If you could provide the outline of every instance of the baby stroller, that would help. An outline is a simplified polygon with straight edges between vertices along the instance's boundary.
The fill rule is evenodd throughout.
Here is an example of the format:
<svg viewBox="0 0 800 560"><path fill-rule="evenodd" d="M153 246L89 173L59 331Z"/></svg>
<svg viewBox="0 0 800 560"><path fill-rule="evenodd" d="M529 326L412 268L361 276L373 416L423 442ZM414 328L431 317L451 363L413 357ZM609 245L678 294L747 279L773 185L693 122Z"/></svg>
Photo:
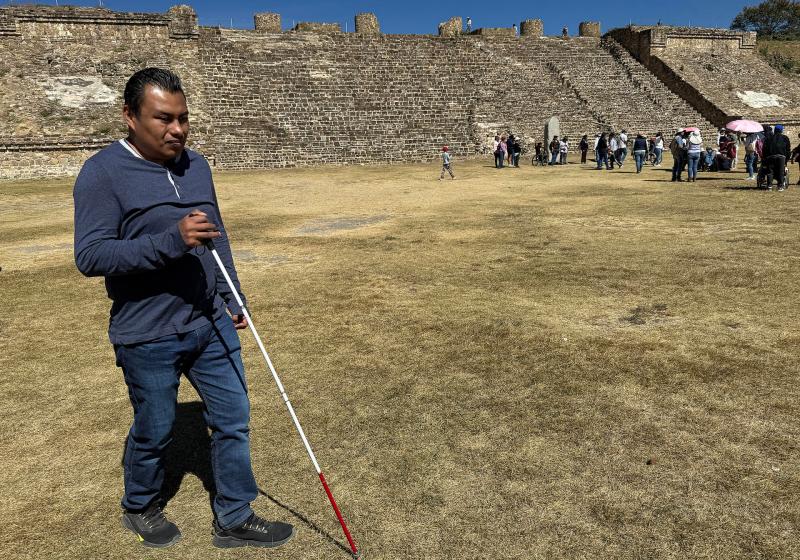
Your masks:
<svg viewBox="0 0 800 560"><path fill-rule="evenodd" d="M761 160L759 170L757 176L757 188L761 189L772 190L773 175L771 166L765 164L765 160ZM785 190L789 184L789 168L787 164L784 169L784 178L782 184L777 186L777 190Z"/></svg>

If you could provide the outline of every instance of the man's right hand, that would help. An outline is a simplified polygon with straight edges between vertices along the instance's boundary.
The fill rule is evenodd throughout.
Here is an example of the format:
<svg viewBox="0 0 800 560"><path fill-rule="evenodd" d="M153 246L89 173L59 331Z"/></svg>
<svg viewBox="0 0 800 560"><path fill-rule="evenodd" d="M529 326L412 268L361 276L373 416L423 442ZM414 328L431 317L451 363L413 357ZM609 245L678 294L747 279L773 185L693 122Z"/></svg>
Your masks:
<svg viewBox="0 0 800 560"><path fill-rule="evenodd" d="M209 221L206 214L198 209L193 210L178 223L179 230L186 245L193 248L201 245L220 236L217 225Z"/></svg>

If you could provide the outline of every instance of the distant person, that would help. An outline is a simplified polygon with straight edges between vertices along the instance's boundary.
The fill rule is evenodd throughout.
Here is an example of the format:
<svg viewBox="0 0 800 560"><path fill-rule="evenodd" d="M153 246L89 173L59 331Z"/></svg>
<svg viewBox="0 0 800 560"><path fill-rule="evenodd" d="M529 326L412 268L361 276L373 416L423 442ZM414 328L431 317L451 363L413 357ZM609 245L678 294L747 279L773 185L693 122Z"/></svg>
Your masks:
<svg viewBox="0 0 800 560"><path fill-rule="evenodd" d="M687 153L688 175L688 182L696 182L696 178L698 170L698 165L703 149L703 141L699 131L692 131L687 140Z"/></svg>
<svg viewBox="0 0 800 560"><path fill-rule="evenodd" d="M669 147L673 158L672 178L671 182L683 182L681 177L685 164L686 166L686 142L682 130L678 130L672 140Z"/></svg>
<svg viewBox="0 0 800 560"><path fill-rule="evenodd" d="M559 160L560 165L567 165L567 159L569 151L569 143L567 137L563 137L559 142L559 152L560 162Z"/></svg>
<svg viewBox="0 0 800 560"><path fill-rule="evenodd" d="M515 147L516 139L514 135L509 132L508 135L506 145L507 143L507 163L509 166L513 165L513 155Z"/></svg>
<svg viewBox="0 0 800 560"><path fill-rule="evenodd" d="M500 141L501 139L499 135L496 135L493 141L493 153L495 160L495 168L503 168L503 162L502 158L504 154L500 145Z"/></svg>
<svg viewBox="0 0 800 560"><path fill-rule="evenodd" d="M779 124L774 126L774 134L764 143L764 163L771 172L772 177L776 180L778 190L782 191L786 189L785 180L785 172L786 164L791 154L790 140L783 134L784 126ZM771 180L767 186L771 188Z"/></svg>
<svg viewBox="0 0 800 560"><path fill-rule="evenodd" d="M622 168L624 162L627 156L628 152L627 144L628 140L628 137L625 129L623 129L618 136L618 152L617 159L619 163L619 167Z"/></svg>
<svg viewBox="0 0 800 560"><path fill-rule="evenodd" d="M593 143L593 149L595 153L595 163L597 163L600 159L598 151L598 145L601 135L598 131L595 135L595 137Z"/></svg>
<svg viewBox="0 0 800 560"><path fill-rule="evenodd" d="M739 136L732 133L728 135L729 143L729 157L731 157L732 161L731 169L735 170L738 163L739 143Z"/></svg>
<svg viewBox="0 0 800 560"><path fill-rule="evenodd" d="M466 20L466 33L471 33L472 29L472 22L471 17L468 16Z"/></svg>
<svg viewBox="0 0 800 560"><path fill-rule="evenodd" d="M608 149L608 168L612 170L614 169L614 164L617 163L618 165L618 160L616 159L619 147L619 142L616 134L612 132L609 134Z"/></svg>
<svg viewBox="0 0 800 560"><path fill-rule="evenodd" d="M596 150L597 157L596 160L596 170L602 170L604 166L608 168L608 143L606 137L606 133L601 133L598 139Z"/></svg>
<svg viewBox="0 0 800 560"><path fill-rule="evenodd" d="M549 145L550 159L549 165L556 165L559 153L559 147L560 145L558 135L552 137L553 138Z"/></svg>
<svg viewBox="0 0 800 560"><path fill-rule="evenodd" d="M515 24L513 24L512 27L513 32L516 37L518 33L517 25Z"/></svg>
<svg viewBox="0 0 800 560"><path fill-rule="evenodd" d="M443 180L446 172L450 175L453 180L455 177L451 167L451 157L448 146L444 145L442 149L441 157L442 161L442 168L439 180Z"/></svg>
<svg viewBox="0 0 800 560"><path fill-rule="evenodd" d="M567 37L568 39L569 35L568 29L565 25L562 29L562 38L566 39Z"/></svg>
<svg viewBox="0 0 800 560"><path fill-rule="evenodd" d="M508 152L507 138L503 135L500 139L499 150L500 148L500 168L504 167L504 162L507 156Z"/></svg>
<svg viewBox="0 0 800 560"><path fill-rule="evenodd" d="M535 145L535 157L534 162L538 165L544 166L546 164L547 160L545 149L542 142L537 142Z"/></svg>
<svg viewBox="0 0 800 560"><path fill-rule="evenodd" d="M758 133L749 133L745 139L745 156L744 160L748 176L745 180L756 180L756 175L755 165L758 157L756 150L756 145L760 136Z"/></svg>
<svg viewBox="0 0 800 560"><path fill-rule="evenodd" d="M656 134L654 147L655 159L654 166L658 167L661 165L663 156L664 145L663 132L659 132Z"/></svg>
<svg viewBox="0 0 800 560"><path fill-rule="evenodd" d="M730 171L733 167L733 158L735 157L736 151L735 143L726 135L720 138L719 149L716 158L716 168L720 171Z"/></svg>
<svg viewBox="0 0 800 560"><path fill-rule="evenodd" d="M521 142L516 138L515 138L512 151L512 157L511 162L514 167L519 168L519 159L521 154L522 148Z"/></svg>
<svg viewBox="0 0 800 560"><path fill-rule="evenodd" d="M727 130L724 128L720 128L717 132L716 136L716 140L715 144L719 150L722 144L723 139L727 140Z"/></svg>
<svg viewBox="0 0 800 560"><path fill-rule="evenodd" d="M715 169L714 164L715 158L715 154L714 149L709 145L701 155L698 170L703 172L712 171Z"/></svg>
<svg viewBox="0 0 800 560"><path fill-rule="evenodd" d="M643 134L638 133L634 141L633 150L637 174L641 172L648 153L647 140Z"/></svg>
<svg viewBox="0 0 800 560"><path fill-rule="evenodd" d="M581 158L580 163L584 165L587 161L587 155L589 146L588 141L588 135L584 134L580 141L579 147L581 154Z"/></svg>

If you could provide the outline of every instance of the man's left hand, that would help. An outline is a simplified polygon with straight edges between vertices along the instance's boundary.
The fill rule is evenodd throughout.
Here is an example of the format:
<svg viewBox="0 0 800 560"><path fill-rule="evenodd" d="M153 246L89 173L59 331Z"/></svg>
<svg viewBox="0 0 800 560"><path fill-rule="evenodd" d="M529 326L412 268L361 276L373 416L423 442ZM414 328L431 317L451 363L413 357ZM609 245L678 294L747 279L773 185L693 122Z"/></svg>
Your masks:
<svg viewBox="0 0 800 560"><path fill-rule="evenodd" d="M247 328L248 324L246 317L242 314L235 314L231 316L234 323L235 329L239 330Z"/></svg>

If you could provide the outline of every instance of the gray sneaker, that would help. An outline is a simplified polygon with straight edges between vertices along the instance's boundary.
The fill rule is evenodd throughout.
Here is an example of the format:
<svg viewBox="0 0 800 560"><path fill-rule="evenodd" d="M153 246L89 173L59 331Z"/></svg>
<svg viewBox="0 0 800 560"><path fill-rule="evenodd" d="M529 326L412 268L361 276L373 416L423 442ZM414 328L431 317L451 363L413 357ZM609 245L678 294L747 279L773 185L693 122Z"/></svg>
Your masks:
<svg viewBox="0 0 800 560"><path fill-rule="evenodd" d="M176 543L181 537L181 533L175 524L169 521L164 514L160 504L155 503L142 512L136 512L126 511L122 517L122 526L135 534L139 542L148 547L159 548L166 548Z"/></svg>
<svg viewBox="0 0 800 560"><path fill-rule="evenodd" d="M292 525L276 521L274 522L267 521L253 513L241 526L229 529L222 529L214 519L213 526L213 545L219 548L229 548L249 546L256 547L276 547L286 543L293 537L295 531Z"/></svg>

